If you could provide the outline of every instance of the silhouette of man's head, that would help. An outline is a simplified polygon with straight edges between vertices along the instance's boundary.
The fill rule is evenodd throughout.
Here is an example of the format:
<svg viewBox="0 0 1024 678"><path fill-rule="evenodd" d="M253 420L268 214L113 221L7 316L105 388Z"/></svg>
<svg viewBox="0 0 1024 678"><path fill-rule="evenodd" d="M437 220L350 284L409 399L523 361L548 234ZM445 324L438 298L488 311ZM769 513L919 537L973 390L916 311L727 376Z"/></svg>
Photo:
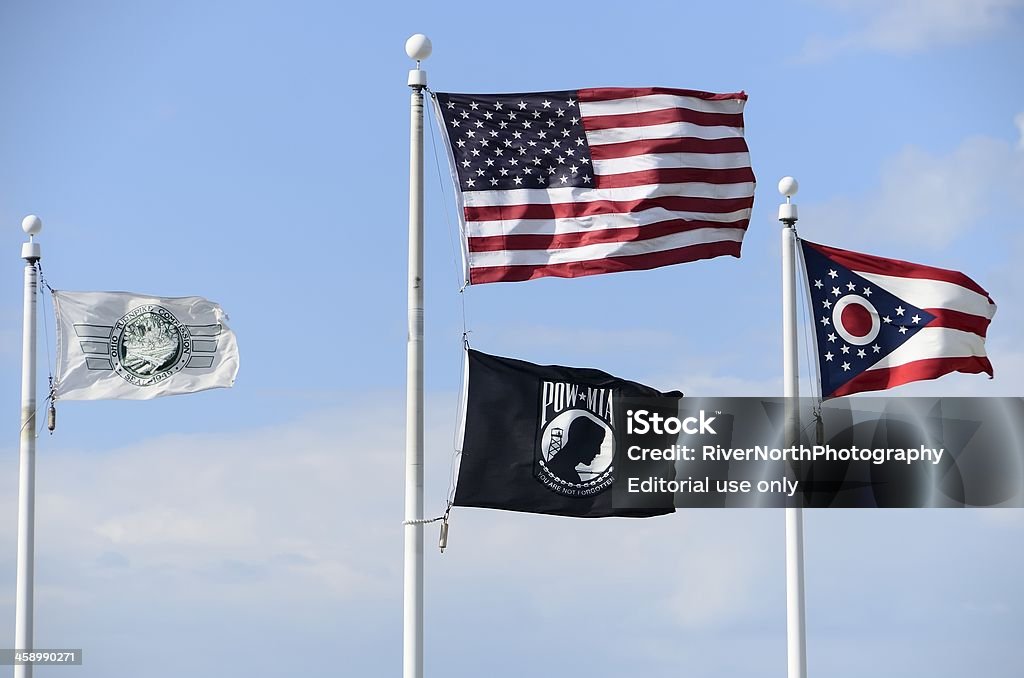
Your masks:
<svg viewBox="0 0 1024 678"><path fill-rule="evenodd" d="M566 442L562 447L547 463L548 470L564 480L574 483L583 482L576 468L579 464L591 465L596 457L600 454L605 435L605 429L599 424L585 416L579 416L572 421L566 434Z"/></svg>
<svg viewBox="0 0 1024 678"><path fill-rule="evenodd" d="M605 434L604 428L587 417L581 416L573 420L568 429L567 442L560 453L576 461L572 465L581 464L590 465L600 453Z"/></svg>

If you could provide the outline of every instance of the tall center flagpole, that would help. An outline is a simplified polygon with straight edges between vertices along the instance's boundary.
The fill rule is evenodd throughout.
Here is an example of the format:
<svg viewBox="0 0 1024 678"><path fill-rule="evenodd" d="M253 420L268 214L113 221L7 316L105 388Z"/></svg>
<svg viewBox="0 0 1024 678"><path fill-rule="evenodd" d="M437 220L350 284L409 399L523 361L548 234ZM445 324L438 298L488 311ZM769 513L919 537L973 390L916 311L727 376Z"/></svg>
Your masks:
<svg viewBox="0 0 1024 678"><path fill-rule="evenodd" d="M17 561L15 638L14 649L19 650L33 650L34 544L34 515L36 428L36 341L38 277L37 264L41 257L41 247L33 238L42 230L42 221L31 214L22 221L22 228L29 236L29 242L23 243L21 254L26 263L24 277L23 346L21 398ZM32 678L32 664L14 664L14 678Z"/></svg>
<svg viewBox="0 0 1024 678"><path fill-rule="evenodd" d="M795 227L798 218L796 205L791 203L791 199L798 191L798 182L791 177L784 177L779 183L779 190L787 199L779 208L779 220L783 225L781 234L782 256L783 355L785 412L784 446L799 445L799 417L798 406L799 388L796 304L796 251L797 241ZM788 678L806 678L806 649L803 552L803 528L802 505L786 508L787 635Z"/></svg>
<svg viewBox="0 0 1024 678"><path fill-rule="evenodd" d="M416 68L409 72L408 83L411 90L409 228L406 432L405 477L403 678L423 678L423 466L424 456L423 433L424 387L423 352L424 311L423 248L423 92L426 86L426 72L420 69L420 62L431 54L431 43L425 35L415 34L406 41L406 54L416 61Z"/></svg>

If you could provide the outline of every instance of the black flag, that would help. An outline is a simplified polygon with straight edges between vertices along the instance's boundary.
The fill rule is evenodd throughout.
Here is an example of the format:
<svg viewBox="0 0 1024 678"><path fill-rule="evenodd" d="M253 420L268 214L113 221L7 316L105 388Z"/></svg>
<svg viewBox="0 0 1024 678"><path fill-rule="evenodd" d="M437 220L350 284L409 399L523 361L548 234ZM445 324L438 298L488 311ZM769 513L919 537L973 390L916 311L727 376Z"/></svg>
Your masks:
<svg viewBox="0 0 1024 678"><path fill-rule="evenodd" d="M468 384L464 395L462 454L454 505L581 517L627 516L636 518L674 512L671 494L655 496L627 492L624 485L626 408L640 404L647 410L659 410L675 416L681 392L664 393L637 383L620 379L595 369L543 366L468 350ZM655 475L669 479L675 477L671 462L628 462L630 475ZM631 445L640 440L648 447L663 447L672 443L668 436L631 436Z"/></svg>

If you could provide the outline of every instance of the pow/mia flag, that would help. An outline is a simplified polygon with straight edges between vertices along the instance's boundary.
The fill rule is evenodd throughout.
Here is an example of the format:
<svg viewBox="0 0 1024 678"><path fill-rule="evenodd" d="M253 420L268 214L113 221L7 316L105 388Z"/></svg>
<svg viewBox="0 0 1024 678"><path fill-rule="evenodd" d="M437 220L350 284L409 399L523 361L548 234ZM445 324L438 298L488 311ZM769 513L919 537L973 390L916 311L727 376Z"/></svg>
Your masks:
<svg viewBox="0 0 1024 678"><path fill-rule="evenodd" d="M239 364L238 351L234 334L225 323L227 317L219 305L200 297L162 298L123 292L53 292L57 326L57 375L55 381L55 398L67 400L117 399L147 399L233 385Z"/></svg>
<svg viewBox="0 0 1024 678"><path fill-rule="evenodd" d="M454 505L581 517L627 516L636 518L674 512L672 494L655 497L627 492L624 486L626 457L625 432L626 406L642 401L648 409L659 407L675 416L681 392L667 393L593 369L538 365L468 350L463 406L461 462ZM630 475L653 472L664 478L674 478L672 463L630 462ZM664 447L671 443L668 436L629 436L630 444L642 441L647 447Z"/></svg>

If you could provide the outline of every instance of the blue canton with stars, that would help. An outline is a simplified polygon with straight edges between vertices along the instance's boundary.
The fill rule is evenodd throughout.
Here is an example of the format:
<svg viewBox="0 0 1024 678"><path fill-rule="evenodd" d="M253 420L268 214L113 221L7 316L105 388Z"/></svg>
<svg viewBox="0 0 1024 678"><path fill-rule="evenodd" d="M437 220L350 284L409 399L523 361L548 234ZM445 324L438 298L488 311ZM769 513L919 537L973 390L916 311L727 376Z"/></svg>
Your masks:
<svg viewBox="0 0 1024 678"><path fill-rule="evenodd" d="M801 241L811 299L818 352L822 397L831 397L835 391L891 353L933 320L935 316L907 302L834 261L807 241ZM877 334L870 333L861 337L843 337L845 327L835 327L842 319L834 312L854 299L864 308L862 300L867 302L870 311L879 324Z"/></svg>
<svg viewBox="0 0 1024 678"><path fill-rule="evenodd" d="M583 126L576 90L535 93L482 95L434 93L454 158L460 187L464 191L501 190L526 188L593 187L595 183L590 152Z"/></svg>

